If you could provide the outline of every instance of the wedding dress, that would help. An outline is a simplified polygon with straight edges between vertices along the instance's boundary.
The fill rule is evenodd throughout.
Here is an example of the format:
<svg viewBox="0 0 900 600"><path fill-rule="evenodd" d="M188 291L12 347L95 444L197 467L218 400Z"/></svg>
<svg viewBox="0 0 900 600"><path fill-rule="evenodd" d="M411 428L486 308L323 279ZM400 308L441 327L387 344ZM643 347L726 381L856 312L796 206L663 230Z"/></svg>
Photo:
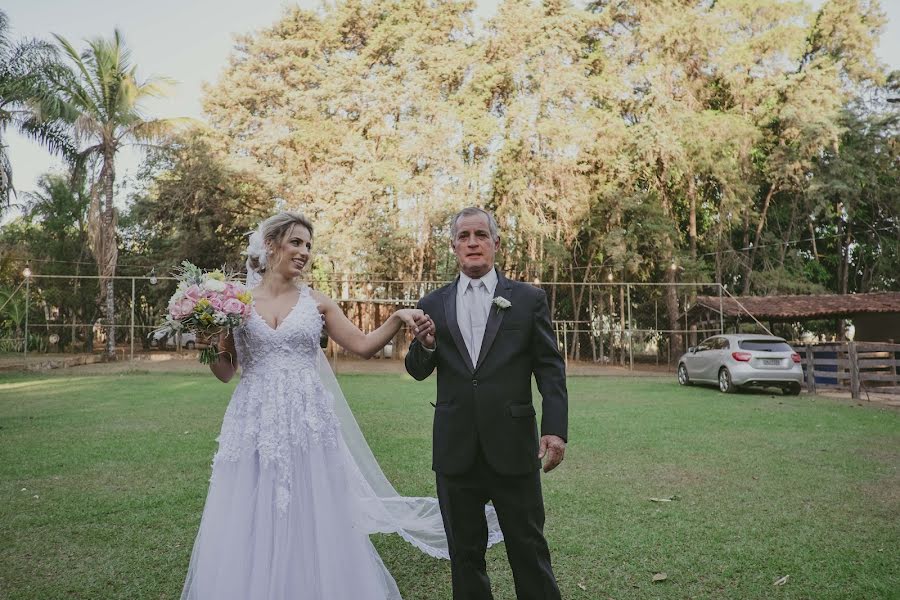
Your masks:
<svg viewBox="0 0 900 600"><path fill-rule="evenodd" d="M368 538L370 532L396 533L430 556L448 558L447 543L436 498L399 497L378 466L343 397L318 343L324 320L306 286L301 286L297 303L274 330L255 310L233 334L242 375L225 413L207 497L181 600L400 600L399 589ZM487 506L490 545L502 539L494 510Z"/></svg>

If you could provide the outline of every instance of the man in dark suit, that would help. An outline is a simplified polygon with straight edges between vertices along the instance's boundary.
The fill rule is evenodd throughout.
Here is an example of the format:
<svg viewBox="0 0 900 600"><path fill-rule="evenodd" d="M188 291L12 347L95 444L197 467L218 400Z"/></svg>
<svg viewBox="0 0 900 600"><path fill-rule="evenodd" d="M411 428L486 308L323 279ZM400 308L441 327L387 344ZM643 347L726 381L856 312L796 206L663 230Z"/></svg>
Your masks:
<svg viewBox="0 0 900 600"><path fill-rule="evenodd" d="M420 381L437 369L437 396L433 429L433 468L436 473L438 497L450 550L454 600L490 600L492 596L484 558L487 545L486 502L492 501L502 530L519 600L558 600L560 596L543 530L545 520L540 477L541 459L545 459L543 470L548 473L563 460L567 436L567 395L564 364L557 347L544 291L506 278L493 265L500 241L494 216L478 208L466 208L451 221L452 247L460 265L460 275L454 282L424 297L418 305L428 316L418 330L405 361L407 372ZM542 397L542 420L539 439L530 385L533 374Z"/></svg>

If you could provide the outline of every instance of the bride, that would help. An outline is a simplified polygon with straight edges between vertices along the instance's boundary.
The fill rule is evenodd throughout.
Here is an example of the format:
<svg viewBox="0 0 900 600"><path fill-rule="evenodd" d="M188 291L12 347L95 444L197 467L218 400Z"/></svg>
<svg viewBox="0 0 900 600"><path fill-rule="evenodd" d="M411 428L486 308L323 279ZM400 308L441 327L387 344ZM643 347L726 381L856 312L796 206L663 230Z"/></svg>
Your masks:
<svg viewBox="0 0 900 600"><path fill-rule="evenodd" d="M248 285L253 286L253 310L243 324L217 343L224 351L210 368L217 378L228 383L240 366L241 376L225 414L214 460L209 489L181 600L400 600L399 589L367 537L373 532L396 533L430 556L448 558L447 543L436 498L400 497L382 473L357 425L318 345L323 325L332 339L351 352L369 358L390 341L401 327L433 329L434 325L419 309L399 309L380 327L368 334L361 333L330 298L295 281L311 258L313 225L301 215L285 211L265 220L251 238L248 250ZM487 507L492 543L501 540L494 510Z"/></svg>

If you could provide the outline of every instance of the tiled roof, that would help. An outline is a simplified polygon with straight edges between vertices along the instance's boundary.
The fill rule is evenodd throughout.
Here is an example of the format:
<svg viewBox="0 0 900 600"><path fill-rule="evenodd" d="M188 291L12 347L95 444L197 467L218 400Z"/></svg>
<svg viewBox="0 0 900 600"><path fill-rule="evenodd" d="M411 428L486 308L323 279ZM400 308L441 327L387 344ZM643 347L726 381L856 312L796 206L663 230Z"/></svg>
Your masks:
<svg viewBox="0 0 900 600"><path fill-rule="evenodd" d="M746 296L735 299L724 296L721 300L722 311L726 317L746 316L747 312L760 319L795 319L825 317L838 317L862 313L900 313L900 292L878 292L870 293L839 295L790 295L768 296ZM698 296L694 305L690 308L691 312L706 308L718 313L720 309L720 300L718 296Z"/></svg>

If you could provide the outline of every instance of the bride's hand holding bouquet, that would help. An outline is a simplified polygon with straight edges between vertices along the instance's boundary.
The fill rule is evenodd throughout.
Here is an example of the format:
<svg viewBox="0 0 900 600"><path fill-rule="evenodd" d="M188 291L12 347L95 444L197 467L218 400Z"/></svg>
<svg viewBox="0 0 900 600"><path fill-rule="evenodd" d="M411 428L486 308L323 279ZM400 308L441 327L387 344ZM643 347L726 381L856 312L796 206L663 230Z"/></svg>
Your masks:
<svg viewBox="0 0 900 600"><path fill-rule="evenodd" d="M243 283L227 275L222 270L204 271L188 261L183 261L181 267L176 275L179 282L175 292L169 301L167 320L161 329L166 330L173 334L188 331L195 333L200 340L204 341L209 345L200 352L199 359L202 364L212 364L217 362L219 357L218 338L223 333L228 334L248 317L251 311L252 295Z"/></svg>

